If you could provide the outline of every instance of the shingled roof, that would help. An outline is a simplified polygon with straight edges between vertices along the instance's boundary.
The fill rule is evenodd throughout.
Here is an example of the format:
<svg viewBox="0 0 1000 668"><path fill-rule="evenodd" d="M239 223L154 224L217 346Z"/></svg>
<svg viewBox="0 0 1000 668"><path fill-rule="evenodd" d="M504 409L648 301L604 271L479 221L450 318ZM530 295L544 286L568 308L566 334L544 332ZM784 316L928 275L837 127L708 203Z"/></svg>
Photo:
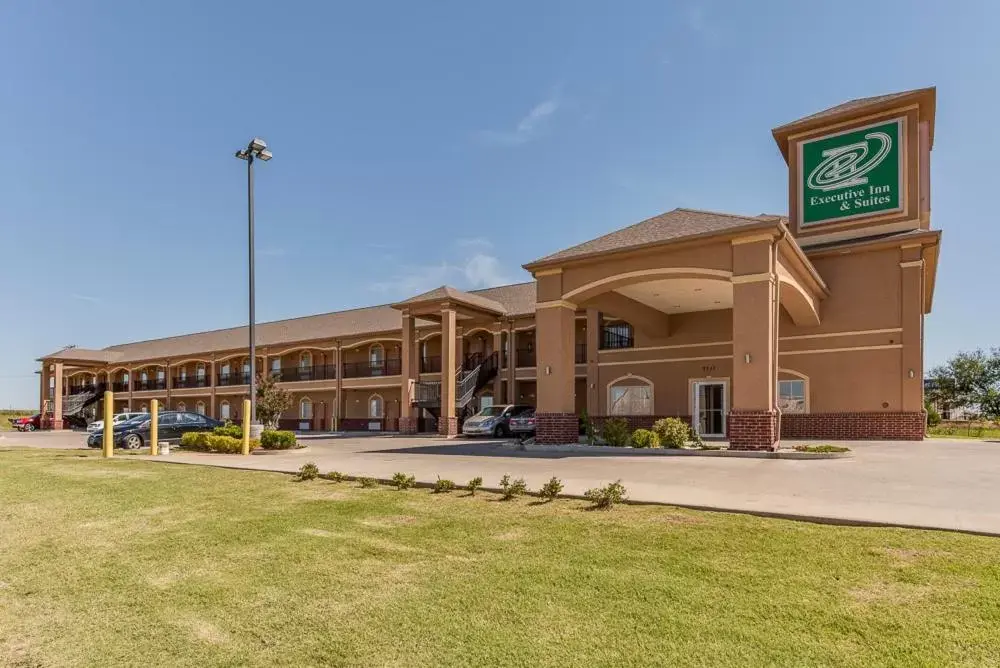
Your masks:
<svg viewBox="0 0 1000 668"><path fill-rule="evenodd" d="M523 266L530 271L539 266L567 260L576 259L703 236L744 228L764 227L777 221L767 217L751 217L684 208L678 208L627 227L536 260Z"/></svg>
<svg viewBox="0 0 1000 668"><path fill-rule="evenodd" d="M126 363L136 361L168 359L179 359L207 354L241 349L247 346L248 328L244 326L111 346L100 350L77 348L66 348L40 358L85 363ZM381 305L257 324L256 329L257 346L284 345L323 339L347 338L402 329L401 313L390 305ZM503 310L509 316L534 314L536 289L534 281L461 293L470 298ZM418 320L417 326L432 326L430 322Z"/></svg>
<svg viewBox="0 0 1000 668"><path fill-rule="evenodd" d="M451 301L471 306L497 314L506 314L506 308L498 302L484 296L459 290L450 286L445 285L435 289L394 304L393 308L404 308L409 305L440 301Z"/></svg>

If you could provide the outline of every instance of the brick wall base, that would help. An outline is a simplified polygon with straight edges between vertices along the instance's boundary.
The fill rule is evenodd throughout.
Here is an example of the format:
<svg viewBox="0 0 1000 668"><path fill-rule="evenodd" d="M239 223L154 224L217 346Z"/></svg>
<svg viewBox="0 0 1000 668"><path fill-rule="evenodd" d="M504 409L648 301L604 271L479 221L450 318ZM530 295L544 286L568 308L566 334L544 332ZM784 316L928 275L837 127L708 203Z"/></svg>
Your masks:
<svg viewBox="0 0 1000 668"><path fill-rule="evenodd" d="M781 438L788 438L846 440L923 440L926 427L926 412L861 412L794 414L785 414L781 416Z"/></svg>
<svg viewBox="0 0 1000 668"><path fill-rule="evenodd" d="M577 443L579 438L579 417L573 413L535 413L536 425L535 442L542 444L566 444Z"/></svg>
<svg viewBox="0 0 1000 668"><path fill-rule="evenodd" d="M400 434L410 435L418 432L419 419L415 417L400 417L398 421L398 430Z"/></svg>
<svg viewBox="0 0 1000 668"><path fill-rule="evenodd" d="M729 450L775 450L778 438L777 413L773 411L730 411L728 416Z"/></svg>
<svg viewBox="0 0 1000 668"><path fill-rule="evenodd" d="M438 433L443 436L449 437L458 436L458 421L457 417L450 417L440 416L437 420Z"/></svg>

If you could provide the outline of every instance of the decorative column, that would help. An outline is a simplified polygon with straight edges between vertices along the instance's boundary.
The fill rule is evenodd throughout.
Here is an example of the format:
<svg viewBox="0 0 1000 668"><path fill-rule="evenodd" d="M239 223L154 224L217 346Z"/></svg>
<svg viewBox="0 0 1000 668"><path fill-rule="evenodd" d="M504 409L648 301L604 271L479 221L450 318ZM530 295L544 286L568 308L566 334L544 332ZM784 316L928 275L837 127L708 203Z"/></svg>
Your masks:
<svg viewBox="0 0 1000 668"><path fill-rule="evenodd" d="M536 423L536 442L544 444L565 444L578 442L579 422L575 410L575 304L561 300L538 304L536 315L536 368L537 390Z"/></svg>
<svg viewBox="0 0 1000 668"><path fill-rule="evenodd" d="M438 433L447 437L455 437L458 433L458 428L456 412L456 371L458 367L456 363L457 343L456 311L448 304L444 304L441 313L441 408L441 413L438 422Z"/></svg>
<svg viewBox="0 0 1000 668"><path fill-rule="evenodd" d="M401 434L416 434L418 429L418 420L415 414L416 410L413 404L418 365L413 353L414 349L413 343L416 337L414 323L414 317L404 310L402 316L401 365L400 405L400 412L398 429Z"/></svg>
<svg viewBox="0 0 1000 668"><path fill-rule="evenodd" d="M455 341L455 356L456 362L455 371L457 371L464 368L465 355L464 334L463 328L457 326L456 330Z"/></svg>
<svg viewBox="0 0 1000 668"><path fill-rule="evenodd" d="M128 367L128 404L127 409L130 413L133 409L133 395L135 383L135 371L134 367Z"/></svg>
<svg viewBox="0 0 1000 668"><path fill-rule="evenodd" d="M210 401L210 416L213 418L217 418L216 407L216 395L217 385L216 366L215 355L213 354L209 367L209 383L211 388Z"/></svg>
<svg viewBox="0 0 1000 668"><path fill-rule="evenodd" d="M598 358L600 340L601 314L596 308L587 308L586 334L587 386L587 412L590 419L601 414L600 403L599 373Z"/></svg>
<svg viewBox="0 0 1000 668"><path fill-rule="evenodd" d="M729 447L733 450L774 450L779 439L779 429L775 398L777 381L777 326L776 317L778 305L776 263L771 238L758 238L745 242L738 239L733 241L733 330L734 352L732 379L732 404L728 416Z"/></svg>
<svg viewBox="0 0 1000 668"><path fill-rule="evenodd" d="M516 403L516 366L515 333L512 321L507 323L507 367L506 371L507 377L507 403L512 404Z"/></svg>
<svg viewBox="0 0 1000 668"><path fill-rule="evenodd" d="M56 362L54 366L54 374L55 384L53 402L53 407L52 430L63 430L63 398L64 368L62 362Z"/></svg>
<svg viewBox="0 0 1000 668"><path fill-rule="evenodd" d="M922 440L926 430L926 414L924 404L923 377L923 345L924 261L921 254L921 246L903 246L900 266L901 302L901 412L899 416L885 416L895 424L887 425L887 432L898 438L909 440Z"/></svg>
<svg viewBox="0 0 1000 668"><path fill-rule="evenodd" d="M172 378L171 365L169 360L165 360L165 377L166 399L166 407L171 410L173 409L171 402L171 392L173 384Z"/></svg>
<svg viewBox="0 0 1000 668"><path fill-rule="evenodd" d="M47 392L49 384L49 365L47 362L43 362L41 366L40 375L39 413L40 415L44 416L44 409L47 396Z"/></svg>
<svg viewBox="0 0 1000 668"><path fill-rule="evenodd" d="M498 356L498 363L497 374L494 380L493 392L494 402L498 404L503 402L503 375L501 371L500 364L502 361L502 323L497 322L497 330L493 333L493 352Z"/></svg>
<svg viewBox="0 0 1000 668"><path fill-rule="evenodd" d="M336 340L336 357L335 361L336 375L336 406L334 412L334 431L339 431L340 420L344 415L346 410L342 384L343 369L342 358L342 351L341 340Z"/></svg>

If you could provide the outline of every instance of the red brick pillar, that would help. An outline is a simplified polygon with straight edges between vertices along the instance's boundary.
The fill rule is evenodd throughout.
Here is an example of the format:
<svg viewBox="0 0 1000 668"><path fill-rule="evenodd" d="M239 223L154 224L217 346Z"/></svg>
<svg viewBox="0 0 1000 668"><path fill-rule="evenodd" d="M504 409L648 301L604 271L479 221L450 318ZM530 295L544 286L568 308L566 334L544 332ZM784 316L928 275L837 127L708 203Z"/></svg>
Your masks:
<svg viewBox="0 0 1000 668"><path fill-rule="evenodd" d="M574 444L579 442L579 417L573 413L536 413L536 430L535 439L537 443L548 444Z"/></svg>

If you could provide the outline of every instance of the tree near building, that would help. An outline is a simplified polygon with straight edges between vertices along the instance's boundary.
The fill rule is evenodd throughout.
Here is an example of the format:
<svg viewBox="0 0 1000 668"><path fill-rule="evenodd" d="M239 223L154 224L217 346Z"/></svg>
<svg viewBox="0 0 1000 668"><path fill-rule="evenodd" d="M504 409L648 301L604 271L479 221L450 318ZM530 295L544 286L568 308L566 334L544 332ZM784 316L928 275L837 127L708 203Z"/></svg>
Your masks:
<svg viewBox="0 0 1000 668"><path fill-rule="evenodd" d="M257 379L256 392L257 396L256 417L259 423L270 429L275 429L282 414L292 406L293 401L291 393L277 385L275 377L269 373L260 373Z"/></svg>
<svg viewBox="0 0 1000 668"><path fill-rule="evenodd" d="M1000 348L993 348L988 352L978 349L972 352L962 352L956 355L946 363L931 370L929 376L928 399L944 408L972 407L985 419L1000 420Z"/></svg>

